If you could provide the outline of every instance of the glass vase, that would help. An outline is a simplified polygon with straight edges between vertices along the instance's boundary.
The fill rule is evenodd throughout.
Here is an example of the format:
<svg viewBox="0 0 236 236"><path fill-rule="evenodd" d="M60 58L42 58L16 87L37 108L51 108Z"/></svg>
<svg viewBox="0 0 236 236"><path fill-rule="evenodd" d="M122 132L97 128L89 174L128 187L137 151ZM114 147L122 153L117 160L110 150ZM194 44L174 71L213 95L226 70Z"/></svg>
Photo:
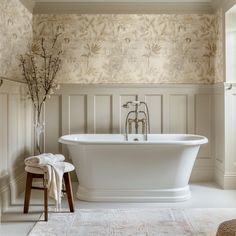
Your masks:
<svg viewBox="0 0 236 236"><path fill-rule="evenodd" d="M41 111L37 111L35 108L34 123L34 127L35 145L35 154L41 154L43 152L44 146L44 142L45 125L44 121L42 117Z"/></svg>

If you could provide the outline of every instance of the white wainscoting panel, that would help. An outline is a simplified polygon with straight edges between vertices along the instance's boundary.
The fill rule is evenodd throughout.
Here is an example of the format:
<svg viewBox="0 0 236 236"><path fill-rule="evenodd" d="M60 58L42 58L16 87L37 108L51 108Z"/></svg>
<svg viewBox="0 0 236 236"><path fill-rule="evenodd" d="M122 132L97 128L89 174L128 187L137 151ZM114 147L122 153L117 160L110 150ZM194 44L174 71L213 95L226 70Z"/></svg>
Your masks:
<svg viewBox="0 0 236 236"><path fill-rule="evenodd" d="M212 125L212 119L215 117L212 117L212 106L211 99L212 101L212 96L208 94L200 94L195 96L195 106L196 110L195 115L195 132L198 134L208 137L209 141L209 145L205 145L200 149L199 156L204 159L211 159L212 157L211 143L212 137L211 139Z"/></svg>
<svg viewBox="0 0 236 236"><path fill-rule="evenodd" d="M213 121L214 125L214 143L211 145L214 147L215 165L215 179L218 184L225 189L236 189L236 126L236 84L225 83L225 84L214 85L214 102L213 111L214 117Z"/></svg>
<svg viewBox="0 0 236 236"><path fill-rule="evenodd" d="M231 145L230 146L230 152L234 154L231 160L232 162L230 166L231 170L236 173L236 147L235 143L236 139L236 119L235 121L236 113L236 89L231 96L231 101L232 101L229 113L228 115L230 116L231 122L230 129L232 133L231 134L231 139L227 141L229 141Z"/></svg>
<svg viewBox="0 0 236 236"><path fill-rule="evenodd" d="M217 168L222 171L223 166L224 162L224 153L225 147L224 149L225 143L225 124L224 126L225 120L225 115L224 96L224 88L217 88L215 89L214 98L214 104L213 108L214 120L213 118L214 126L214 135L215 139L214 148L214 153L216 165L216 169Z"/></svg>
<svg viewBox="0 0 236 236"><path fill-rule="evenodd" d="M24 190L24 158L32 154L33 149L32 128L32 109L31 102L26 97L25 86L24 84L3 79L3 84L0 88L0 199L1 197L0 208L2 203L3 210L8 207L9 204L13 203L18 193Z"/></svg>
<svg viewBox="0 0 236 236"><path fill-rule="evenodd" d="M94 133L111 133L112 131L112 114L113 116L112 107L112 95L95 95L94 98Z"/></svg>
<svg viewBox="0 0 236 236"><path fill-rule="evenodd" d="M225 107L225 121L224 119L225 125L225 148L224 165L223 163L224 169L224 187L227 188L231 188L235 189L236 187L236 119L235 121L236 115L236 84L232 84L232 88L226 84L225 87L225 99L224 103Z"/></svg>
<svg viewBox="0 0 236 236"><path fill-rule="evenodd" d="M45 147L48 152L56 153L61 151L60 148L59 144L57 140L61 133L61 96L59 95L53 95L50 100L49 98L48 100L45 107L45 131L46 129L45 136Z"/></svg>
<svg viewBox="0 0 236 236"><path fill-rule="evenodd" d="M64 84L51 99L47 101L46 108L46 115L45 119L46 123L45 151L50 152L62 152L67 156L67 151L65 146L61 147L56 141L61 135L77 133L124 133L125 119L126 115L132 108L123 108L122 105L128 101L137 100L147 101L150 112L151 133L194 133L204 135L209 139L209 144L202 148L195 164L192 176L192 180L198 180L209 181L213 179L214 173L214 159L212 151L212 126L211 122L212 116L212 86L196 85L78 85Z"/></svg>
<svg viewBox="0 0 236 236"><path fill-rule="evenodd" d="M87 133L87 96L85 95L73 95L69 96L69 133L75 132L76 133Z"/></svg>
<svg viewBox="0 0 236 236"><path fill-rule="evenodd" d="M6 94L1 93L0 96L0 133L1 131L0 138L0 161L1 162L0 169L0 177L7 175L8 170L7 165L7 153L8 139L7 141L8 133L8 128L7 130L8 124L8 115L7 117L8 111L8 95ZM6 148L3 148L4 147Z"/></svg>
<svg viewBox="0 0 236 236"><path fill-rule="evenodd" d="M188 126L187 128L188 120L187 111L188 105L187 107L188 100L188 96L185 94L178 94L172 95L171 93L170 98L170 107L169 111L170 115L169 118L170 124L170 133L188 133Z"/></svg>
<svg viewBox="0 0 236 236"><path fill-rule="evenodd" d="M150 115L150 120L151 128L150 132L153 133L163 133L163 97L162 95L154 94L155 95L150 94L145 96L145 100L148 106L149 111Z"/></svg>

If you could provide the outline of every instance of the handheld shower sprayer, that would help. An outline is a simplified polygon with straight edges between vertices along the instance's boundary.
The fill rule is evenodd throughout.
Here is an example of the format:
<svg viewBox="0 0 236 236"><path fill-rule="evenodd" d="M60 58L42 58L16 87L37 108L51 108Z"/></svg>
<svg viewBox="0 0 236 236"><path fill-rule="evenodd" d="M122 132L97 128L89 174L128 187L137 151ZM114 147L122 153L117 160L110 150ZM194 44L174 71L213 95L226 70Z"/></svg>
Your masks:
<svg viewBox="0 0 236 236"><path fill-rule="evenodd" d="M129 108L129 105L136 106L140 106L142 102L138 101L129 101L121 106L124 108Z"/></svg>

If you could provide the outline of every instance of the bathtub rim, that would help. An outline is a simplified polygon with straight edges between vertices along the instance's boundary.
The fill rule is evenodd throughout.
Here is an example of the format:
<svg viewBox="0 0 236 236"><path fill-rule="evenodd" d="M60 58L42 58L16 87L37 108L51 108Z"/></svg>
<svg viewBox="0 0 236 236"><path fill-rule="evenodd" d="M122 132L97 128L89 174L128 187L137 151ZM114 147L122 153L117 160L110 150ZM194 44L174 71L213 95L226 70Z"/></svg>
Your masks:
<svg viewBox="0 0 236 236"><path fill-rule="evenodd" d="M113 135L125 136L122 134L94 134L90 133L88 134L69 134L61 136L58 140L59 143L70 145L76 145L80 144L87 145L108 145L106 144L113 145L175 145L194 146L206 144L208 143L208 139L205 137L200 135L190 134L148 134L148 136L152 136L156 135L161 136L161 135L168 136L175 136L194 137L199 139L190 140L192 139L186 140L167 140L159 141L161 140L155 141L136 141L128 140L130 141L123 140L125 141L111 140L76 140L68 139L68 137L73 136L79 136L88 135L93 136L106 135L115 136Z"/></svg>

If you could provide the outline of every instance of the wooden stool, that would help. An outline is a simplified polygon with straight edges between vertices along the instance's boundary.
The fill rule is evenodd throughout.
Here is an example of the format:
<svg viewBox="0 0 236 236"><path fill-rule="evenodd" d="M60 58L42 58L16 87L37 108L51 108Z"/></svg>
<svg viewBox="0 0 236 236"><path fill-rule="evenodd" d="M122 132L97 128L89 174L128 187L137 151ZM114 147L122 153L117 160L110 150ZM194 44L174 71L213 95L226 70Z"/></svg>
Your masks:
<svg viewBox="0 0 236 236"><path fill-rule="evenodd" d="M24 207L24 213L28 213L30 200L31 190L31 189L44 190L44 209L45 221L48 221L48 190L46 181L44 177L44 173L42 169L35 167L30 167L26 166L25 169L27 173L26 186L25 192ZM67 195L70 211L70 212L74 212L74 204L72 188L70 174L69 172L73 171L75 169L73 165L67 162L63 162L65 163L65 169L63 177L65 185L65 191L63 190ZM34 178L42 178L43 180L43 187L36 187L32 186L33 177Z"/></svg>
<svg viewBox="0 0 236 236"><path fill-rule="evenodd" d="M216 236L236 236L236 219L234 219L232 220L226 221L220 224L218 228Z"/></svg>

